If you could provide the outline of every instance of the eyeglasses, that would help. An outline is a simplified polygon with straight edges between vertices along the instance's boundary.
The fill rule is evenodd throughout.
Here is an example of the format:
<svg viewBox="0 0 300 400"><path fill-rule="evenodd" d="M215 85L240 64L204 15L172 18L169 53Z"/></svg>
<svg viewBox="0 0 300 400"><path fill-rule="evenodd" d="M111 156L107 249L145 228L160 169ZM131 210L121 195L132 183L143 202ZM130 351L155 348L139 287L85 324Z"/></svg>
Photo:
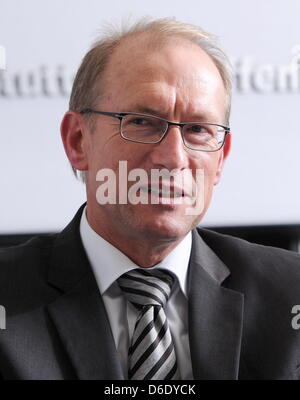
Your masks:
<svg viewBox="0 0 300 400"><path fill-rule="evenodd" d="M150 144L160 143L167 133L170 126L179 126L181 129L182 138L185 146L190 149L198 151L212 152L220 150L225 143L226 135L230 132L230 128L226 126L211 123L201 122L187 122L177 123L168 121L162 118L146 114L136 113L118 113L99 111L91 109L85 109L79 112L85 114L94 113L108 116L120 119L120 136L126 140L139 143Z"/></svg>

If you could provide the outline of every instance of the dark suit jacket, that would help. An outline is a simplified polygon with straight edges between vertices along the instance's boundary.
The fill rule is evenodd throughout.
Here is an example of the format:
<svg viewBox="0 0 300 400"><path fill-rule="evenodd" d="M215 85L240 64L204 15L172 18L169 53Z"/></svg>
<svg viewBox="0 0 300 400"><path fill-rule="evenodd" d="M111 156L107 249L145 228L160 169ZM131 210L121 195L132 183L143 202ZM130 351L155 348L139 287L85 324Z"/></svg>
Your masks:
<svg viewBox="0 0 300 400"><path fill-rule="evenodd" d="M300 304L300 256L288 251L252 244L239 239L201 229L193 231L192 250L189 267L189 297L188 304L190 345L194 379L300 379L300 330L294 330L291 325L293 305ZM103 302L80 239L79 224L83 207L61 234L34 238L25 244L0 251L0 304L6 307L7 316L6 329L0 331L0 373L3 379L124 379L123 374Z"/></svg>

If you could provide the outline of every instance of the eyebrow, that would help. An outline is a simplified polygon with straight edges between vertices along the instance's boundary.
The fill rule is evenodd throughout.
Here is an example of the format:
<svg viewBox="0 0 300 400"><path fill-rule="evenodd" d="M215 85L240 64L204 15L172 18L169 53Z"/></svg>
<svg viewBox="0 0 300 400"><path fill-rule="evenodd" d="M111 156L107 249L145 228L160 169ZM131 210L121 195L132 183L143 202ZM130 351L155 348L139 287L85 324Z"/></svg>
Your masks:
<svg viewBox="0 0 300 400"><path fill-rule="evenodd" d="M161 117L162 118L164 118L164 115L158 110L150 107L142 106L136 105L138 106L136 106L132 108L136 111L134 112L140 113L149 114Z"/></svg>
<svg viewBox="0 0 300 400"><path fill-rule="evenodd" d="M162 112L157 109L145 106L137 105L135 107L131 107L136 111L131 111L134 112L145 114L149 114L155 116L162 117L160 118L166 119L166 117ZM188 119L185 119L186 122L201 122L201 121L205 122L209 122L210 119L214 119L211 115L207 116L199 114L196 115Z"/></svg>

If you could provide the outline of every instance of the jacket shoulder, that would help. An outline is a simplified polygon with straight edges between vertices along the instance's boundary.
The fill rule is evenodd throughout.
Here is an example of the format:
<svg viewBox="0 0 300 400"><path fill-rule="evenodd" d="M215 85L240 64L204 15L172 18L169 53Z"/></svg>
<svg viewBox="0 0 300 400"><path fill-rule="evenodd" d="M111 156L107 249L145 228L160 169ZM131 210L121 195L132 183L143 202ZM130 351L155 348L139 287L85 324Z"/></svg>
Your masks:
<svg viewBox="0 0 300 400"><path fill-rule="evenodd" d="M280 248L258 244L250 242L244 239L225 234L220 233L207 229L201 228L197 228L198 233L206 243L210 246L217 247L224 254L233 250L237 251L238 253L245 254L258 254L262 256L270 257L271 255L285 257L293 259L299 262L300 254L293 251L287 250Z"/></svg>
<svg viewBox="0 0 300 400"><path fill-rule="evenodd" d="M0 249L0 304L5 305L7 311L13 313L22 311L35 303L40 304L49 297L49 285L46 285L49 260L56 235L47 235L43 236L37 236L20 245Z"/></svg>
<svg viewBox="0 0 300 400"><path fill-rule="evenodd" d="M281 275L284 280L291 280L296 279L300 285L300 254L295 252L274 247L251 243L245 240L228 235L218 233L207 229L197 228L198 233L205 242L229 268L232 273L242 273L247 277L250 275L255 276L257 279L266 275L269 279L276 278L280 279Z"/></svg>

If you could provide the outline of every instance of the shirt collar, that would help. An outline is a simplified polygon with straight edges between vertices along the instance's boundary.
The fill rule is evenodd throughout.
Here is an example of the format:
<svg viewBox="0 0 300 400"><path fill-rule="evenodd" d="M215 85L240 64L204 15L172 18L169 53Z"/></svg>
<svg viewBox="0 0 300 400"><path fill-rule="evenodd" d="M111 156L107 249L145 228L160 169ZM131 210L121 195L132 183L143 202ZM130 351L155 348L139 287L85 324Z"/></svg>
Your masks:
<svg viewBox="0 0 300 400"><path fill-rule="evenodd" d="M124 254L96 233L90 226L86 217L86 207L83 211L80 224L80 233L83 245L92 268L101 294L104 294L107 289L123 274L133 269L140 267L136 264ZM148 270L159 268L166 269L174 274L177 278L182 291L187 298L187 273L191 250L192 240L191 231L184 238L162 261L152 268L148 268Z"/></svg>

